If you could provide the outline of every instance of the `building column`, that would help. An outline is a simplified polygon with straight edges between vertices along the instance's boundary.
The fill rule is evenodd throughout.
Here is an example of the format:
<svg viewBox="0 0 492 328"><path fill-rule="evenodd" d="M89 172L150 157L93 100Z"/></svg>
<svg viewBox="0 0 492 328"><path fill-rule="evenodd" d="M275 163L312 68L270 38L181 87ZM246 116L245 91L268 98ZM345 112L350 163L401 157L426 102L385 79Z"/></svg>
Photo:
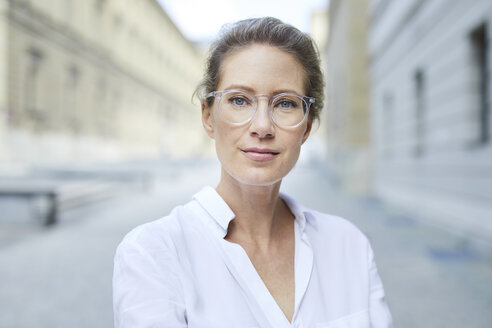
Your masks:
<svg viewBox="0 0 492 328"><path fill-rule="evenodd" d="M0 163L6 163L8 159L7 135L8 131L8 61L9 49L8 18L8 13L9 5L8 0L0 0Z"/></svg>

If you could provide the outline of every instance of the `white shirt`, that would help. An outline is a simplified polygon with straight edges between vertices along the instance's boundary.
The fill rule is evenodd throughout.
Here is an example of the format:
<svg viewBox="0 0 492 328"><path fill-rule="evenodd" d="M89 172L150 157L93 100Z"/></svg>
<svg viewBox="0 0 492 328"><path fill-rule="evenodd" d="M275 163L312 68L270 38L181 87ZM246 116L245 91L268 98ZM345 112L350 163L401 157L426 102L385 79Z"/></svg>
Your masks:
<svg viewBox="0 0 492 328"><path fill-rule="evenodd" d="M393 327L391 316L385 301L383 287L377 272L372 250L366 237L355 227L344 219L314 211L299 204L285 194L280 195L295 216L295 311L291 322L289 322L261 279L243 248L239 245L225 240L228 225L235 215L225 202L213 188L206 187L194 196L192 201L176 208L166 217L137 227L124 238L116 251L113 281L115 328L185 327L236 328L258 327L281 328L293 327L334 328L386 328Z"/></svg>

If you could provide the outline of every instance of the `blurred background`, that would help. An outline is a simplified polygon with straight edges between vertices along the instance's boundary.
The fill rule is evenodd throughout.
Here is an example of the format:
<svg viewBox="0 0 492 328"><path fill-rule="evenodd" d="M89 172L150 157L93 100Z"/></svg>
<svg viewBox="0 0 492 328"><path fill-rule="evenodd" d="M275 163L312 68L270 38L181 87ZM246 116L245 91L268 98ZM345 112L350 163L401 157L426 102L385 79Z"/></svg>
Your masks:
<svg viewBox="0 0 492 328"><path fill-rule="evenodd" d="M492 2L485 0L311 0L307 1L145 0L0 0L0 327L112 327L111 288L112 256L123 235L136 225L164 216L175 206L184 203L205 184L216 185L220 172L212 142L201 128L199 103L191 97L203 71L208 47L223 24L250 17L275 16L311 35L318 45L325 76L325 105L320 122L304 147L299 163L281 188L313 208L344 216L355 223L371 239L396 327L489 327L492 320L492 99L491 73Z"/></svg>

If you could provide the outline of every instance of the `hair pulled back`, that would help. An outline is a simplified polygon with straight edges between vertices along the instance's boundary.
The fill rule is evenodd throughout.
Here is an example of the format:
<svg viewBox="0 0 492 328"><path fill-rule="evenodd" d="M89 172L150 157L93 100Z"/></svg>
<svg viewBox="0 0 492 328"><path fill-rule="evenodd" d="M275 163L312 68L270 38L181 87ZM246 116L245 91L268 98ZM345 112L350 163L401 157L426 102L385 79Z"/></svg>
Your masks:
<svg viewBox="0 0 492 328"><path fill-rule="evenodd" d="M262 17L243 20L223 26L218 38L211 46L208 59L206 65L206 70L203 78L197 87L195 93L201 100L205 100L208 93L215 91L219 83L221 65L225 57L232 51L254 44L265 44L274 46L294 56L303 67L306 75L306 96L314 97L316 100L310 109L310 117L313 119L319 119L320 112L323 106L323 75L320 68L320 60L316 45L309 35L288 24L284 23L278 19L271 17ZM207 99L207 106L213 105L214 97Z"/></svg>

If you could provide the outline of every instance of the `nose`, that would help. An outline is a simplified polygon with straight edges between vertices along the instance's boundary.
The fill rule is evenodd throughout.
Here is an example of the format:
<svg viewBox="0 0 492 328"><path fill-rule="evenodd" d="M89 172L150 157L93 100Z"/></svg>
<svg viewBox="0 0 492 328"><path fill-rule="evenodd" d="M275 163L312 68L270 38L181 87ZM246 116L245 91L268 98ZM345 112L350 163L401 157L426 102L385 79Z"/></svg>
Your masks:
<svg viewBox="0 0 492 328"><path fill-rule="evenodd" d="M275 130L274 124L270 116L269 107L269 103L268 99L263 99L259 98L257 104L257 108L253 118L249 127L249 131L251 136L262 138L273 138Z"/></svg>

